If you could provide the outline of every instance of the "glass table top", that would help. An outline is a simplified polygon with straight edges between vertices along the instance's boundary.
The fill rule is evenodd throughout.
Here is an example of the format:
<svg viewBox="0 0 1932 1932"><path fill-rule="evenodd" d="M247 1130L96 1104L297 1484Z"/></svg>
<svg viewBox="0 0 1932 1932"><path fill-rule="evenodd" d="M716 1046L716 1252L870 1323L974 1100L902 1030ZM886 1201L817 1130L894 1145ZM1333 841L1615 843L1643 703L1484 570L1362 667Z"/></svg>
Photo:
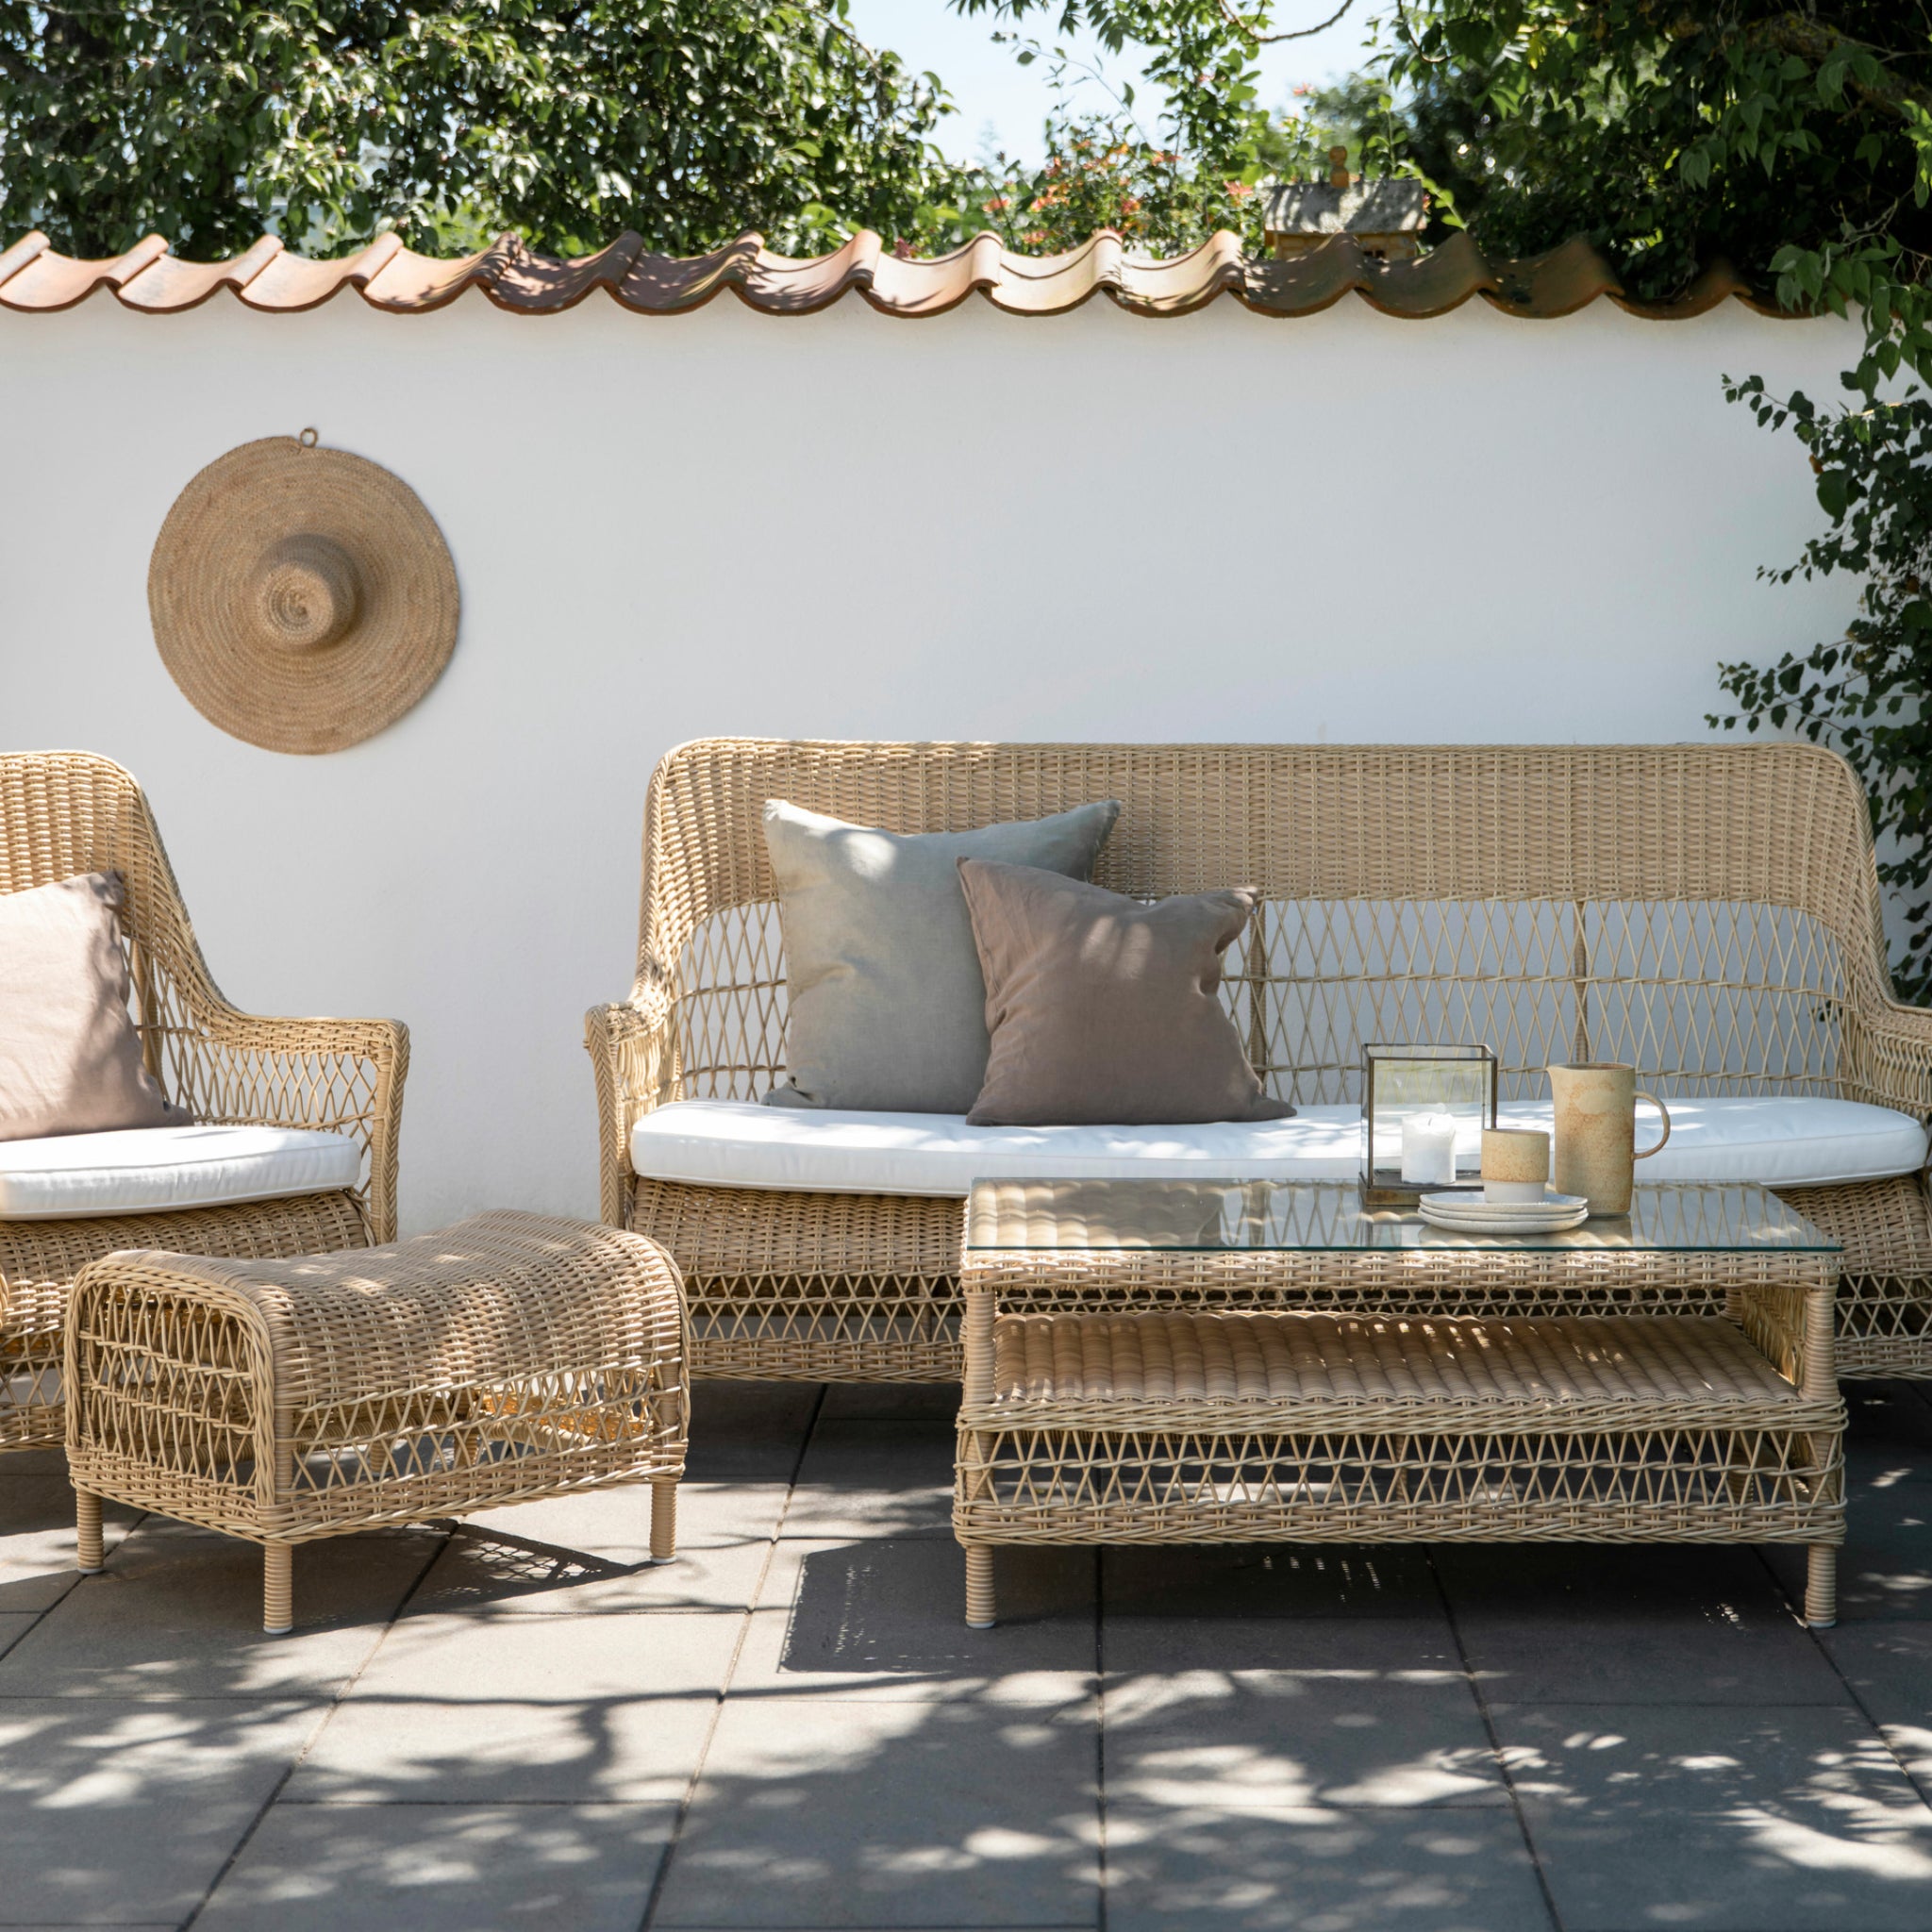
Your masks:
<svg viewBox="0 0 1932 1932"><path fill-rule="evenodd" d="M1640 1185L1627 1216L1591 1219L1574 1229L1550 1234L1474 1234L1439 1228L1411 1214L1364 1208L1358 1184L1212 1180L1005 1180L975 1181L969 1199L965 1242L968 1250L1074 1250L1134 1249L1205 1252L1438 1250L1538 1251L1641 1249L1690 1252L1839 1252L1840 1246L1763 1188L1748 1185Z"/></svg>

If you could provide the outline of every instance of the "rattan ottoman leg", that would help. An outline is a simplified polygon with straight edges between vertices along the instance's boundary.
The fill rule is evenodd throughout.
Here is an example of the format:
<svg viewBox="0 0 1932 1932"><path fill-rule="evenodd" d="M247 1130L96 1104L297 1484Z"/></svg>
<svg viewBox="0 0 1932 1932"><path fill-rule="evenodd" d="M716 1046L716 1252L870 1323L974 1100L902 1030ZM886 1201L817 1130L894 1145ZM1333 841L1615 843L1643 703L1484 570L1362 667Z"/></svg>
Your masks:
<svg viewBox="0 0 1932 1932"><path fill-rule="evenodd" d="M84 1574L99 1574L104 1567L104 1550L101 1497L92 1492L76 1489L76 1568Z"/></svg>
<svg viewBox="0 0 1932 1932"><path fill-rule="evenodd" d="M286 1634L292 1628L292 1545L273 1542L263 1545L264 1571L263 1628L267 1634Z"/></svg>
<svg viewBox="0 0 1932 1932"><path fill-rule="evenodd" d="M675 1557L677 1478L658 1478L651 1482L652 1499L650 1540L650 1553L653 1561L658 1563L670 1561Z"/></svg>
<svg viewBox="0 0 1932 1932"><path fill-rule="evenodd" d="M966 1567L966 1621L969 1628L992 1628L996 1623L993 1572L993 1551L990 1545L969 1544L965 1546Z"/></svg>
<svg viewBox="0 0 1932 1932"><path fill-rule="evenodd" d="M1832 1544L1813 1544L1808 1546L1807 1576L1805 1611L1807 1624L1815 1628L1831 1627L1836 1622L1836 1581L1838 1548Z"/></svg>

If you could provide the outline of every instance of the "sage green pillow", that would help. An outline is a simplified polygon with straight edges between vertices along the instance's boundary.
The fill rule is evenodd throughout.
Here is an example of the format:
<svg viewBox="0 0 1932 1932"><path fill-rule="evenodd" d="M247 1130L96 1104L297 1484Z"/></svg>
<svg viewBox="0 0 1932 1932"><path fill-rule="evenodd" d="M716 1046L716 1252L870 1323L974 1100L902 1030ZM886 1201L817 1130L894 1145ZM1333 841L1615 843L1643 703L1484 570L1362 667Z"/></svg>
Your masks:
<svg viewBox="0 0 1932 1932"><path fill-rule="evenodd" d="M978 1096L989 1056L985 986L958 870L960 858L991 858L1086 880L1122 808L1116 800L1085 805L1041 820L992 824L968 831L905 835L847 824L776 799L764 805L764 833L779 888L788 991L788 1079L762 1098L767 1106L964 1114Z"/></svg>

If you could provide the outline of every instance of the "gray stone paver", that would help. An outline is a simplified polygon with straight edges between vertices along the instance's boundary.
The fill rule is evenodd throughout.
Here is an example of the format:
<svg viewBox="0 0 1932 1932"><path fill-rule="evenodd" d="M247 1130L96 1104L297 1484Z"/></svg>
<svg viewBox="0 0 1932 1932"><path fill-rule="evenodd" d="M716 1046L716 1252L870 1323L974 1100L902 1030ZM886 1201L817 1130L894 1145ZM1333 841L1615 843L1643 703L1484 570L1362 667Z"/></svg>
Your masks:
<svg viewBox="0 0 1932 1932"><path fill-rule="evenodd" d="M1004 1553L1002 1624L991 1632L969 1629L963 1622L964 1558L957 1542L925 1538L834 1542L787 1538L777 1547L732 1679L734 1695L812 1692L833 1700L984 1698L1005 1705L1066 1705L1093 1696L1097 1653L1094 1556L1087 1550L1024 1549Z"/></svg>
<svg viewBox="0 0 1932 1932"><path fill-rule="evenodd" d="M150 1517L109 1552L104 1574L84 1577L0 1662L0 1696L61 1694L114 1698L330 1697L345 1685L374 1651L384 1621L398 1609L435 1555L441 1540L429 1531L381 1532L320 1541L296 1550L294 1571L302 1621L287 1637L270 1638L261 1629L261 1556L253 1544Z"/></svg>
<svg viewBox="0 0 1932 1932"><path fill-rule="evenodd" d="M866 1927L1093 1925L1098 1920L1097 1712L1091 1703L1073 1711L990 1707L974 1698L933 1702L734 1696L727 1700L660 1900L656 1924L667 1928L794 1926Z"/></svg>
<svg viewBox="0 0 1932 1932"><path fill-rule="evenodd" d="M1491 1702L1518 1704L1617 1702L1761 1705L1771 1685L1781 1703L1843 1705L1849 1700L1842 1679L1790 1608L1757 1552L1746 1547L1536 1546L1464 1545L1437 1551L1437 1563L1465 1657Z"/></svg>
<svg viewBox="0 0 1932 1932"><path fill-rule="evenodd" d="M950 1539L955 1437L950 1424L935 1422L820 1421L802 1462L786 1524L787 1535L822 1540L926 1537Z"/></svg>
<svg viewBox="0 0 1932 1932"><path fill-rule="evenodd" d="M1876 1623L1863 1622L1845 1624L1824 1634L1824 1646L1864 1711L1873 1719L1924 1794L1932 1799L1932 1622Z"/></svg>
<svg viewBox="0 0 1932 1932"><path fill-rule="evenodd" d="M1441 1593L1425 1551L1418 1546L1257 1545L1253 1546L1146 1546L1107 1551L1102 1567L1102 1602L1108 1619L1142 1615L1221 1619L1292 1617L1412 1618L1438 1614Z"/></svg>
<svg viewBox="0 0 1932 1932"><path fill-rule="evenodd" d="M298 1634L261 1638L255 1551L112 1510L108 1575L75 1579L69 1495L53 1456L0 1459L0 1929L87 1924L362 1932L363 1927L803 1928L1096 1927L1117 1932L1286 1927L1358 1932L1885 1932L1932 1920L1932 1402L1908 1384L1855 1387L1844 1624L1814 1639L1790 1614L1803 1571L1794 1552L1501 1546L1001 1552L1002 1627L966 1632L947 1515L948 1391L701 1385L677 1563L648 1565L648 1497L628 1490L497 1510L466 1524L336 1540L298 1553Z"/></svg>
<svg viewBox="0 0 1932 1932"><path fill-rule="evenodd" d="M679 1492L677 1561L655 1566L649 1558L649 1499L642 1488L584 1492L487 1512L465 1520L410 1599L412 1610L488 1607L492 1617L620 1614L641 1610L746 1611L756 1599L790 1489L785 1483L701 1483L687 1480Z"/></svg>
<svg viewBox="0 0 1932 1932"><path fill-rule="evenodd" d="M1109 1624L1106 1639L1106 1781L1109 1807L1133 1806L1140 1814L1260 1811L1314 1823L1338 1810L1508 1804L1500 1766L1446 1621L1139 1620Z"/></svg>
<svg viewBox="0 0 1932 1932"><path fill-rule="evenodd" d="M1478 1809L1418 1814L1389 1810L1273 1813L1249 1809L1202 1811L1110 1804L1107 1932L1550 1932L1551 1918L1522 1833L1510 1813Z"/></svg>
<svg viewBox="0 0 1932 1932"><path fill-rule="evenodd" d="M180 1924L198 1904L325 1716L326 1707L252 1700L152 1701L0 1697L0 1922L137 1923L159 1913Z"/></svg>
<svg viewBox="0 0 1932 1932"><path fill-rule="evenodd" d="M289 1786L290 1798L425 1799L441 1802L679 1801L695 1773L742 1628L742 1617L718 1613L605 1615L576 1618L495 1617L488 1610L405 1617L390 1628L370 1661L341 1699Z"/></svg>
<svg viewBox="0 0 1932 1932"><path fill-rule="evenodd" d="M195 1925L223 1932L476 1932L479 1927L538 1927L543 1932L634 1932L673 1827L675 1805L311 1806L280 1802L269 1811Z"/></svg>
<svg viewBox="0 0 1932 1932"><path fill-rule="evenodd" d="M1601 1706L1498 1707L1493 1718L1541 1865L1567 1932L1619 1932L1635 1925L1775 1928L1780 1932L1924 1932L1932 1893L1932 1814L1882 1740L1857 1710L1805 1707Z"/></svg>
<svg viewBox="0 0 1932 1932"><path fill-rule="evenodd" d="M60 1600L79 1581L74 1569L74 1498L63 1474L33 1468L18 1473L11 1464L38 1462L38 1452L0 1457L0 1612L40 1614ZM103 1509L105 1546L112 1550L136 1519L131 1512L110 1506Z"/></svg>

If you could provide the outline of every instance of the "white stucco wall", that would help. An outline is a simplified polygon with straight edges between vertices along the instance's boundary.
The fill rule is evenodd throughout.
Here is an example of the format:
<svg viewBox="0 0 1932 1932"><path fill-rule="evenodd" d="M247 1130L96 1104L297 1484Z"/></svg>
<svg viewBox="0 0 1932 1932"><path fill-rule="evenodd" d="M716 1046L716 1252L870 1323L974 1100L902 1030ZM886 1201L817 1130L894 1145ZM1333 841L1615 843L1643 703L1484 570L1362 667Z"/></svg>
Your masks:
<svg viewBox="0 0 1932 1932"><path fill-rule="evenodd" d="M1844 324L1768 322L1733 306L1695 322L1641 323L1604 304L1559 323L1509 320L1474 302L1443 320L1398 323L1350 300L1314 319L1265 320L1226 302L1191 318L1150 323L1096 302L1070 316L1024 322L974 304L928 323L886 320L854 300L813 318L761 318L727 298L691 317L640 319L599 298L558 317L513 318L474 296L431 316L387 317L348 297L310 315L258 316L224 296L185 316L142 317L100 297L65 315L0 317L0 745L92 747L127 763L148 787L210 963L230 997L260 1012L395 1013L415 1036L403 1139L403 1218L417 1229L490 1203L595 1214L593 1097L579 1016L630 983L645 779L665 747L705 734L1161 739L1668 740L1703 737L1717 660L1805 645L1842 623L1850 589L1760 586L1756 566L1789 559L1820 521L1801 455L1721 399L1724 371L1832 394L1854 341ZM174 495L200 466L235 443L308 425L408 479L448 536L466 605L454 661L423 706L378 740L322 759L274 756L224 737L180 697L155 653L143 593L148 550Z"/></svg>

